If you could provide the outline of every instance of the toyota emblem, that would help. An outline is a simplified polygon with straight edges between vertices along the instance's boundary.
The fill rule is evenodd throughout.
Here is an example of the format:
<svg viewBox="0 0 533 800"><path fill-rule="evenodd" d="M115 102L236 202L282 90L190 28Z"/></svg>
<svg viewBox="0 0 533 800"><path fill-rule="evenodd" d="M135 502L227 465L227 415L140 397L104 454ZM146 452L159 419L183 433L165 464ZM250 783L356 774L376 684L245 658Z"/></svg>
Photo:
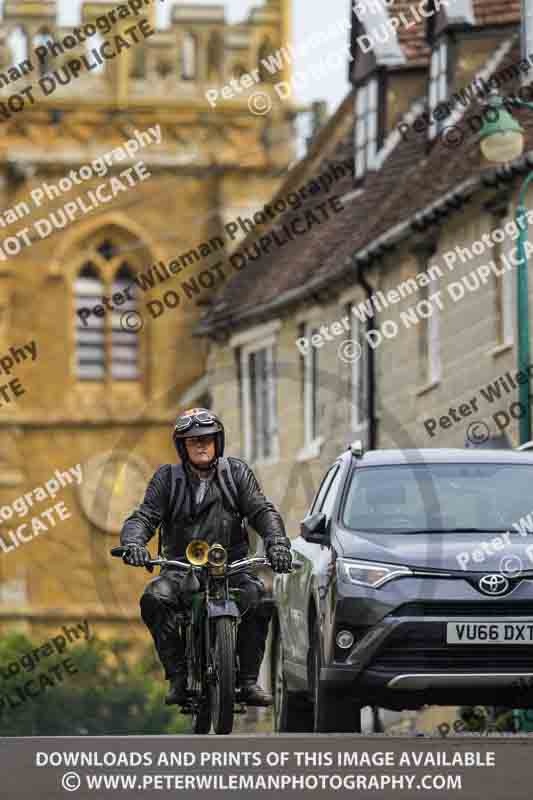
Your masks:
<svg viewBox="0 0 533 800"><path fill-rule="evenodd" d="M480 591L487 595L496 596L504 594L508 592L510 588L510 583L508 579L501 574L490 574L482 577L479 581L478 586Z"/></svg>

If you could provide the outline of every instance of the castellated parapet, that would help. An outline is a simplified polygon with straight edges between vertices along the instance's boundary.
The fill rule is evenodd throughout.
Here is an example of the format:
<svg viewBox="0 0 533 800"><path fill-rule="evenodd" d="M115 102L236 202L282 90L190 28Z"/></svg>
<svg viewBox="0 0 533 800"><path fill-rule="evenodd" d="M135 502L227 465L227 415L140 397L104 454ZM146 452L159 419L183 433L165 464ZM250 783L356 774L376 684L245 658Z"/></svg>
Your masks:
<svg viewBox="0 0 533 800"><path fill-rule="evenodd" d="M227 21L223 5L176 4L172 7L169 28L157 30L155 18L156 0L128 0L124 2L86 2L82 4L81 17L77 26L59 26L56 1L6 0L3 18L0 23L0 97L5 98L46 76L45 90L36 92L34 105L57 108L75 101L76 107L111 103L124 107L132 103L141 106L163 100L168 106L184 104L205 107L205 94L208 88L224 85L233 78L258 68L262 58L288 45L288 20L290 0L266 0L264 5L253 8L244 22L230 25ZM274 79L286 81L288 68L285 64ZM73 77L69 64L81 59L82 65ZM268 85L270 76L262 74L266 91L273 91ZM235 105L246 105L246 96L236 98ZM105 56L100 52L104 41L109 41ZM127 43L117 47L117 35Z"/></svg>

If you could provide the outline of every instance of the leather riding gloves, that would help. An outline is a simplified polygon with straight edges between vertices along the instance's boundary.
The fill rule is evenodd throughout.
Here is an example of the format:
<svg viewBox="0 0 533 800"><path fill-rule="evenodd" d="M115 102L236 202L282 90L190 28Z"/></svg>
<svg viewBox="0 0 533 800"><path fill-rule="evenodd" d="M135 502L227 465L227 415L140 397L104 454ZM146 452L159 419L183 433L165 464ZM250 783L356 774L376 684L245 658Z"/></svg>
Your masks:
<svg viewBox="0 0 533 800"><path fill-rule="evenodd" d="M292 565L292 556L290 547L283 544L275 544L270 546L267 552L267 557L274 571L278 573L287 573L291 571Z"/></svg>
<svg viewBox="0 0 533 800"><path fill-rule="evenodd" d="M150 553L146 547L135 544L125 545L128 549L128 552L124 555L123 559L125 563L131 566L142 567L146 567L151 559Z"/></svg>

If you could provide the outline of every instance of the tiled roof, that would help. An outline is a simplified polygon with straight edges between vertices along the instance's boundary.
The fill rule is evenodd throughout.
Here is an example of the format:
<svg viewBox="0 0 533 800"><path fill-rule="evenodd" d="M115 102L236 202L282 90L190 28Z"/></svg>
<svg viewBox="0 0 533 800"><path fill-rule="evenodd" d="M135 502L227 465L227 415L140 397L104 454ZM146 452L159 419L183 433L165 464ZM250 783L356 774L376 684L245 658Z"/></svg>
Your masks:
<svg viewBox="0 0 533 800"><path fill-rule="evenodd" d="M507 23L519 23L521 14L521 0L473 0L475 20L477 25L499 25Z"/></svg>
<svg viewBox="0 0 533 800"><path fill-rule="evenodd" d="M478 138L472 134L460 146L450 147L440 137L428 151L426 134L414 134L407 139L399 139L378 171L368 175L362 193L354 194L350 176L336 183L331 190L331 195L352 194L352 199L345 202L346 211L332 217L326 225L316 226L296 240L247 265L223 290L219 298L221 305L211 310L199 330L247 322L263 313L276 313L282 303L304 299L305 292L328 286L334 280L346 277L353 268L347 265L347 260L371 245L376 239L441 199L469 179L476 179L494 169L481 157ZM521 110L515 113L526 130L526 150L533 149L533 113ZM493 72L520 61L520 49L517 41ZM337 147L344 156L352 145L348 136ZM466 120L480 108L475 100L466 112ZM505 4L495 0L488 3L493 14ZM515 87L510 83L502 89L509 94ZM314 202L324 202L321 194ZM323 169L323 165L315 170L316 175ZM464 119L459 125L467 127Z"/></svg>
<svg viewBox="0 0 533 800"><path fill-rule="evenodd" d="M406 58L410 62L428 62L430 54L430 49L426 41L425 21L422 17L422 21L417 23L411 27L400 25L398 29L398 40ZM410 11L410 7L417 4L409 0L396 0L389 9L389 17L398 16L402 12L409 23L415 19Z"/></svg>

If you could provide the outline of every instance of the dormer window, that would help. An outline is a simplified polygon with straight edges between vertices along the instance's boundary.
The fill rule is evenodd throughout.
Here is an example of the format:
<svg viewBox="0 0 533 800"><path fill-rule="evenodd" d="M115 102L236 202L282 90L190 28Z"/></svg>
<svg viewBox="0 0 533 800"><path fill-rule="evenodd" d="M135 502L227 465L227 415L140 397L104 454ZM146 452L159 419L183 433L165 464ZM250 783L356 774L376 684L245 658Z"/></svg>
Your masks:
<svg viewBox="0 0 533 800"><path fill-rule="evenodd" d="M446 101L448 94L448 44L445 37L436 42L432 52L430 67L429 88L429 113L432 121L429 127L429 135L431 139L439 132L442 122L438 122L433 118L432 113L439 104Z"/></svg>
<svg viewBox="0 0 533 800"><path fill-rule="evenodd" d="M362 178L368 170L372 168L374 160L378 150L378 137L379 133L378 116L379 107L378 98L378 78L374 76L369 78L366 83L358 87L356 97L355 134L354 150L355 162L355 179Z"/></svg>

